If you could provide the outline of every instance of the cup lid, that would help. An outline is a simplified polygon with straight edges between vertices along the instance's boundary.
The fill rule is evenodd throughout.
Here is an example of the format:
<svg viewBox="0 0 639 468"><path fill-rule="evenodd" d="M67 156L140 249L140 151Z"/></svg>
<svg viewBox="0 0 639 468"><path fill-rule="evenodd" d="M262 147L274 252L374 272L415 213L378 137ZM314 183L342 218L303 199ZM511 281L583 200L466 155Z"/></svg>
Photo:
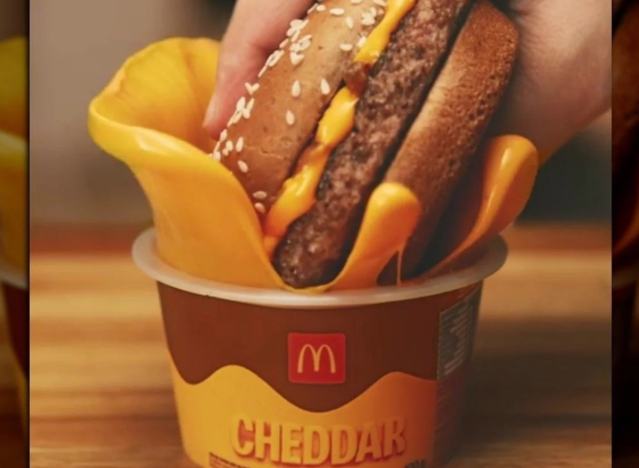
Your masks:
<svg viewBox="0 0 639 468"><path fill-rule="evenodd" d="M190 293L232 301L269 307L311 309L358 306L401 301L436 295L457 290L478 283L498 271L505 262L507 255L507 245L500 236L491 242L483 257L473 265L427 280L420 284L408 286L382 286L370 289L330 292L314 295L297 293L281 290L239 286L206 280L189 275L170 266L160 259L155 248L155 230L151 228L142 233L134 243L132 251L133 259L137 266L149 276L161 283Z"/></svg>

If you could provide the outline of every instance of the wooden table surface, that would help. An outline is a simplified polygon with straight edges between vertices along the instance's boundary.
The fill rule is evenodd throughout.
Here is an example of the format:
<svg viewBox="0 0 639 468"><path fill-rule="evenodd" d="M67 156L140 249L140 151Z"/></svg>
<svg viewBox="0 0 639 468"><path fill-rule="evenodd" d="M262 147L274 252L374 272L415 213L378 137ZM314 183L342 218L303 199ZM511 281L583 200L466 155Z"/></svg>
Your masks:
<svg viewBox="0 0 639 468"><path fill-rule="evenodd" d="M512 250L506 267L486 283L474 363L466 429L460 453L449 468L605 468L611 466L610 387L610 297L609 232L603 228L519 227L507 233ZM132 231L70 233L63 230L47 230L32 234L31 281L32 286L31 315L31 466L41 468L93 467L108 468L190 468L181 451L155 284L136 269L128 254Z"/></svg>

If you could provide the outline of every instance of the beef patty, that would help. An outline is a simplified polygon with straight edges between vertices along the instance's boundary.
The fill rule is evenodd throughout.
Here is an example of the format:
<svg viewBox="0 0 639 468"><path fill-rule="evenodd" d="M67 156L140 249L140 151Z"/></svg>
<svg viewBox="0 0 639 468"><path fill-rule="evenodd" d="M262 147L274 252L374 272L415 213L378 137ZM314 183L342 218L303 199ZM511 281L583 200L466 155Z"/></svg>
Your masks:
<svg viewBox="0 0 639 468"><path fill-rule="evenodd" d="M417 0L416 4L399 25L388 46L372 70L357 107L353 130L331 154L316 193L316 201L310 211L293 223L275 251L274 266L285 282L297 289L327 283L334 279L342 268L352 248L370 195L385 173L412 122L422 106L441 68L467 13L468 0Z"/></svg>

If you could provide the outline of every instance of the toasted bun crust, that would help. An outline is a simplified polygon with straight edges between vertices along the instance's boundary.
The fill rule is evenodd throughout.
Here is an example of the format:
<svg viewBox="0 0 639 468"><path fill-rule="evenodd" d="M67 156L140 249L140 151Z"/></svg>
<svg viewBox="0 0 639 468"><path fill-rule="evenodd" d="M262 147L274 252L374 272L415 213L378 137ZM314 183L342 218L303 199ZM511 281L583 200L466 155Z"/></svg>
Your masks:
<svg viewBox="0 0 639 468"><path fill-rule="evenodd" d="M424 106L409 131L394 161L387 172L385 181L401 183L411 189L418 197L422 206L422 216L417 228L406 249L402 265L404 276L416 273L435 228L455 188L459 182L488 125L509 81L516 57L518 45L518 33L512 22L486 0L480 0L473 9L459 35L446 63L429 94Z"/></svg>
<svg viewBox="0 0 639 468"><path fill-rule="evenodd" d="M613 39L612 86L612 163L613 177L616 177L623 162L632 152L637 150L637 134L639 127L639 51L637 45L639 38L639 2L633 1L628 3Z"/></svg>
<svg viewBox="0 0 639 468"><path fill-rule="evenodd" d="M222 156L222 161L236 176L250 195L260 192L253 200L262 204L267 211L271 206L282 186L293 170L298 157L313 136L313 132L326 107L338 89L347 67L357 50L356 45L361 35L367 35L375 25L364 26L361 21L362 13L376 6L369 0L355 5L349 0L325 0L320 4L325 8L319 12L316 8L307 17L308 22L300 31L296 38L298 43L306 36L310 34L310 47L298 53L305 57L295 66L291 59L291 40L287 42L276 54L284 53L273 67L269 67L258 81L259 87L252 96L247 93L244 99L247 104L253 97L254 103L248 119L242 118L227 129L227 139L221 143L220 150L231 140L234 149L226 156ZM300 84L301 93L298 98L293 98L292 87L297 80ZM354 48L350 51L340 50L341 44L351 44ZM327 82L329 91L322 92L321 85L323 78ZM237 152L237 141L243 138L243 148ZM288 111L294 117L294 123L287 122ZM339 11L332 13L332 9L343 9L343 14ZM377 21L382 18L378 14Z"/></svg>

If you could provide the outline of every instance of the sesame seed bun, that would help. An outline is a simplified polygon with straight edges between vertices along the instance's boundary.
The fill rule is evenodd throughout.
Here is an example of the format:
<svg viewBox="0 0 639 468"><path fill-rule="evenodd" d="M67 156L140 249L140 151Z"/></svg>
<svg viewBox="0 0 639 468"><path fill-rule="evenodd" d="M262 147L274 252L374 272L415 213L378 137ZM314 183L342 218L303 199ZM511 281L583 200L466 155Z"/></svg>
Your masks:
<svg viewBox="0 0 639 468"><path fill-rule="evenodd" d="M291 37L275 54L282 56L272 67L268 66L263 74L257 81L259 88L251 96L248 92L239 105L255 100L248 118L242 118L227 128L226 138L220 145L220 152L229 140L236 146L239 139L243 138L243 146L240 152L232 151L221 160L236 176L250 195L258 194L254 199L268 210L294 167L300 154L308 142L323 112L342 82L348 63L352 61L355 50L345 51L339 47L343 44L355 45L362 35L367 35L374 26L364 26L360 20L362 13L370 9L374 4L371 0L366 0L354 5L350 0L325 0L321 4L324 8L319 12L316 7L302 21L308 22L297 35L297 43L306 36L310 36L310 46L299 53L303 58L291 57ZM299 82L299 96L293 97L294 82ZM241 160L246 164L244 172L238 164ZM352 29L347 25L347 17L352 19ZM287 122L287 114L293 117Z"/></svg>

